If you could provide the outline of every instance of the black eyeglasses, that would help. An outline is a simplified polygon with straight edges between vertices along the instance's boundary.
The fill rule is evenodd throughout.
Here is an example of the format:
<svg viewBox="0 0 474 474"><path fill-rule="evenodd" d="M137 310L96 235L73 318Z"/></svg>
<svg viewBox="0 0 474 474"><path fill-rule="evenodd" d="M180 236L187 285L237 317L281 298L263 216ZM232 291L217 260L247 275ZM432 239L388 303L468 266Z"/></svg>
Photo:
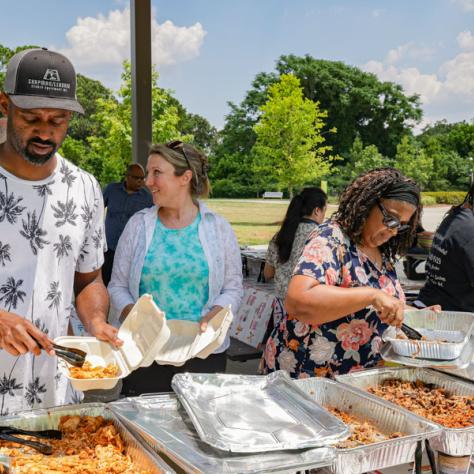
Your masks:
<svg viewBox="0 0 474 474"><path fill-rule="evenodd" d="M400 233L405 232L409 230L411 226L408 224L402 224L398 218L388 213L387 211L380 201L377 201L377 204L381 212L383 217L382 219L383 223L388 229L392 230L396 230Z"/></svg>
<svg viewBox="0 0 474 474"><path fill-rule="evenodd" d="M178 150L182 151L182 153L187 163L188 167L192 172L194 168L192 168L185 149L185 145L182 141L178 140L174 140L174 141L169 142L165 145L169 148L173 150Z"/></svg>

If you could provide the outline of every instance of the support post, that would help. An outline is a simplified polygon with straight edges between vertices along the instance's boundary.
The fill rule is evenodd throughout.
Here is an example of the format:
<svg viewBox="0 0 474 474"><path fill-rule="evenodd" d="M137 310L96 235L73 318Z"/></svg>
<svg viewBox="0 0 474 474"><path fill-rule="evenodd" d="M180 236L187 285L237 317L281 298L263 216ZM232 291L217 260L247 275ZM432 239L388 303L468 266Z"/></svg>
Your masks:
<svg viewBox="0 0 474 474"><path fill-rule="evenodd" d="M152 87L151 36L151 0L130 0L131 5L131 67L132 89L132 162L141 163L145 168L149 147L152 140L152 114L151 93Z"/></svg>

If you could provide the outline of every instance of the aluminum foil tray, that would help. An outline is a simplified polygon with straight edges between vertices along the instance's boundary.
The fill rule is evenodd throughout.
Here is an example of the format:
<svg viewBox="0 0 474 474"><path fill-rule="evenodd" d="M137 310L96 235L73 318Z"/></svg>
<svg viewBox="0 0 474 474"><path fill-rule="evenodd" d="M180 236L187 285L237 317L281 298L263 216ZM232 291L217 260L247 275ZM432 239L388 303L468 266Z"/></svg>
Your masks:
<svg viewBox="0 0 474 474"><path fill-rule="evenodd" d="M220 374L201 374L187 373L177 374L173 377L172 386L191 419L201 439L215 448L232 452L264 452L277 450L296 449L329 445L346 438L349 434L348 428L337 418L312 401L308 395L296 388L288 374L283 371L278 371L266 376L251 376Z"/></svg>
<svg viewBox="0 0 474 474"><path fill-rule="evenodd" d="M68 415L93 416L102 416L106 419L112 420L126 447L126 452L139 468L149 470L154 473L167 474L171 474L176 473L160 457L146 446L136 439L125 425L105 404L99 403L84 403L86 404L62 406L46 409L38 409L19 413L13 416L2 417L0 425L5 425L14 426L18 428L30 430L38 430L57 429L61 416Z"/></svg>
<svg viewBox="0 0 474 474"><path fill-rule="evenodd" d="M448 369L466 369L470 364L474 356L474 340L472 337L467 344L463 348L459 357L452 360L426 359L400 355L395 352L395 348L389 341L382 346L380 353L381 357L386 361L413 367L425 368Z"/></svg>
<svg viewBox="0 0 474 474"><path fill-rule="evenodd" d="M318 403L324 406L330 406L346 412L361 420L368 421L386 435L396 432L404 433L403 437L352 448L336 448L336 459L330 469L335 474L358 474L414 461L417 441L432 438L440 433L441 429L438 425L386 404L357 390L328 379L314 377L306 379L295 380L294 383Z"/></svg>
<svg viewBox="0 0 474 474"><path fill-rule="evenodd" d="M406 324L416 329L423 335L427 337L427 340L417 341L406 339L399 339L391 337L385 338L392 346L395 353L401 356L425 359L450 360L459 358L464 348L468 343L474 327L474 314L470 313L449 311L443 311L439 313L426 309L424 310L407 310L404 314L404 320ZM439 340L446 340L449 342L435 342Z"/></svg>
<svg viewBox="0 0 474 474"><path fill-rule="evenodd" d="M326 447L295 451L277 451L255 454L244 454L228 453L211 447L200 439L189 417L175 394L159 394L119 400L108 405L111 409L129 428L135 435L142 439L159 454L175 463L178 467L188 473L198 473L207 474L211 473L232 474L294 473L297 471L331 465L335 457L335 452L333 448Z"/></svg>
<svg viewBox="0 0 474 474"><path fill-rule="evenodd" d="M445 389L449 392L456 395L461 395L474 396L474 384L467 382L440 372L428 369L412 368L383 368L362 371L344 375L336 376L337 381L350 385L365 392L369 387L379 385L385 380L392 378L400 379L404 381L413 381L420 380L426 383L434 384ZM431 446L437 450L453 456L461 456L468 455L474 452L474 426L466 428L448 428L444 427L441 433L432 439ZM399 406L392 403L384 400L385 403L391 406ZM366 394L369 396L381 400L381 399L371 394ZM411 413L400 406L399 408L409 413Z"/></svg>

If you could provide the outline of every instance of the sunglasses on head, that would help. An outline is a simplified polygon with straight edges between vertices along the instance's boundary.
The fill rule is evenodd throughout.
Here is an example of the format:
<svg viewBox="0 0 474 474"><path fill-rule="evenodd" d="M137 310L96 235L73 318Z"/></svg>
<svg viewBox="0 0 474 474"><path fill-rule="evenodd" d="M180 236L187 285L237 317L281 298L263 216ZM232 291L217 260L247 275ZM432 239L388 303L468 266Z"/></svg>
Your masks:
<svg viewBox="0 0 474 474"><path fill-rule="evenodd" d="M388 213L387 211L380 201L377 201L378 208L379 208L382 214L382 219L383 223L387 228L391 230L395 230L399 233L405 232L409 230L411 226L408 224L402 224L398 218Z"/></svg>
<svg viewBox="0 0 474 474"><path fill-rule="evenodd" d="M189 170L193 171L185 149L185 143L179 140L176 140L169 142L165 145L169 148L174 151L179 150L181 151L185 159L188 166Z"/></svg>

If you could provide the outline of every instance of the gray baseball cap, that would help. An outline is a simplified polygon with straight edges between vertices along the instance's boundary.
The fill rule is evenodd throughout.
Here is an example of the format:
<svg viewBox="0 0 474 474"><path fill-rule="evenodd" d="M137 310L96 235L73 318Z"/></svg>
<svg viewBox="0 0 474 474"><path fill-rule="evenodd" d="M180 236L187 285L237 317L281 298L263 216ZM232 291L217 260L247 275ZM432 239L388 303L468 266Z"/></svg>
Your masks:
<svg viewBox="0 0 474 474"><path fill-rule="evenodd" d="M66 57L61 54L42 48L24 50L13 56L7 66L4 88L4 92L8 95L15 106L25 109L44 108L52 108L73 111L83 114L84 110L77 100L76 95L76 75L73 65Z"/></svg>

